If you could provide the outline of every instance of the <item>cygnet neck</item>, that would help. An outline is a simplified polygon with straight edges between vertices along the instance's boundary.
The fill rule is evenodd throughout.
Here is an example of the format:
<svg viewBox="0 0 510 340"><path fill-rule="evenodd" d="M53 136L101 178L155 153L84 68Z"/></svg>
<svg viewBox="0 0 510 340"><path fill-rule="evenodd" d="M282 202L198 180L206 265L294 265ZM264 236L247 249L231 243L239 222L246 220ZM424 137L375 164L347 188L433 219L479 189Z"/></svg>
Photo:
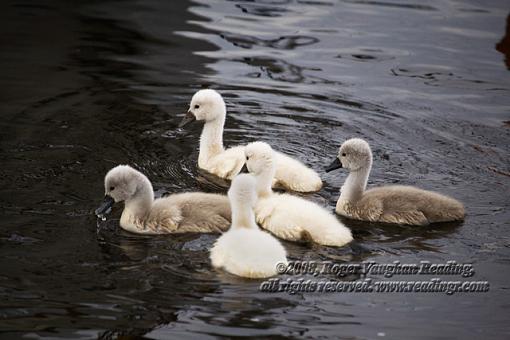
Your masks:
<svg viewBox="0 0 510 340"><path fill-rule="evenodd" d="M255 215L252 206L250 202L242 202L230 200L232 212L232 228L236 229L237 228L243 228L256 229L258 228L255 222Z"/></svg>
<svg viewBox="0 0 510 340"><path fill-rule="evenodd" d="M129 218L129 220L140 221L144 221L147 217L150 212L154 201L154 194L152 185L146 176L139 174L138 182L135 193L131 198L125 201L125 205L124 210L122 214L122 219Z"/></svg>
<svg viewBox="0 0 510 340"><path fill-rule="evenodd" d="M369 161L363 166L355 170L351 170L341 189L340 200L347 201L353 203L357 202L363 195L366 189L367 184L372 165L372 158L370 157Z"/></svg>
<svg viewBox="0 0 510 340"><path fill-rule="evenodd" d="M225 109L223 108L221 113L216 119L205 122L201 135L200 140L200 146L199 157L198 162L200 167L205 167L208 161L213 157L223 152L224 151L223 142L223 132L225 120Z"/></svg>
<svg viewBox="0 0 510 340"><path fill-rule="evenodd" d="M272 185L273 179L275 175L276 169L273 161L264 168L260 173L256 174L255 173L257 194L258 198L263 198L268 196L273 193L272 189Z"/></svg>

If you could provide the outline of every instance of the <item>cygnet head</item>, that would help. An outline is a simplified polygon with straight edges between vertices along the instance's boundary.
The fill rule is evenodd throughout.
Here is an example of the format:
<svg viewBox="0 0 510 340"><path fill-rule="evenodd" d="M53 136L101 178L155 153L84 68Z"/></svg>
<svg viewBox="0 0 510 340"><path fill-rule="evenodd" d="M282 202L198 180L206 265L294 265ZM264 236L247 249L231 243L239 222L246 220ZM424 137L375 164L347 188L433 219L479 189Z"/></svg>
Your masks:
<svg viewBox="0 0 510 340"><path fill-rule="evenodd" d="M147 178L140 172L127 165L120 165L111 169L106 175L104 180L105 192L105 198L101 205L96 211L96 215L108 213L114 203L131 200L142 188L152 192L152 186Z"/></svg>
<svg viewBox="0 0 510 340"><path fill-rule="evenodd" d="M246 166L249 172L255 174L253 175L258 175L267 169L270 169L274 167L274 152L269 144L262 142L254 142L249 144L245 148Z"/></svg>
<svg viewBox="0 0 510 340"><path fill-rule="evenodd" d="M217 91L210 89L203 89L194 94L191 100L189 109L185 117L178 126L183 127L194 121L206 121L204 122L214 121L218 119L224 119L226 114L226 108L225 103L221 95Z"/></svg>
<svg viewBox="0 0 510 340"><path fill-rule="evenodd" d="M365 140L357 138L353 138L346 141L342 144L340 148L336 159L326 168L326 173L336 169L341 168L345 168L351 171L357 171L371 166L372 160L372 155L371 150L369 144Z"/></svg>
<svg viewBox="0 0 510 340"><path fill-rule="evenodd" d="M229 190L228 195L231 205L239 204L245 204L252 208L254 207L257 199L256 188L256 180L252 175L248 174L239 174L234 178L232 182Z"/></svg>

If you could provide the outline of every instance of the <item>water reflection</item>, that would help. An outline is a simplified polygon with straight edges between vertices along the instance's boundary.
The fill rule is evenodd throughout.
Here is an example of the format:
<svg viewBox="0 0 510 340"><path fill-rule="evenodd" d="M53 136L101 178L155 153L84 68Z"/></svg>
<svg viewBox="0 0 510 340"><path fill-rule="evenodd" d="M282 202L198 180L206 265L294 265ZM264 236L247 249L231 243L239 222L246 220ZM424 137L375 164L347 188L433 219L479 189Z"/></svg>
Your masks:
<svg viewBox="0 0 510 340"><path fill-rule="evenodd" d="M236 4L236 7L240 9L244 13L265 17L280 17L289 10L281 7L271 6L272 7L267 6L263 6L247 4ZM281 4L276 2L279 6ZM287 2L289 1L284 1Z"/></svg>
<svg viewBox="0 0 510 340"><path fill-rule="evenodd" d="M421 10L430 11L435 11L438 9L436 8L428 5L412 4L389 2L374 1L360 0L343 0L343 1L352 3L372 6L389 7L393 7L403 9Z"/></svg>
<svg viewBox="0 0 510 340"><path fill-rule="evenodd" d="M506 22L506 30L505 34L501 40L496 46L497 50L505 55L505 63L508 69L510 70L510 13L507 17Z"/></svg>
<svg viewBox="0 0 510 340"><path fill-rule="evenodd" d="M285 36L279 37L275 39L261 39L256 37L243 35L238 35L231 33L224 33L219 36L230 42L235 46L245 48L251 48L255 45L271 47L271 48L287 50L288 49L295 49L296 47L310 45L317 43L319 40L316 38L308 36Z"/></svg>

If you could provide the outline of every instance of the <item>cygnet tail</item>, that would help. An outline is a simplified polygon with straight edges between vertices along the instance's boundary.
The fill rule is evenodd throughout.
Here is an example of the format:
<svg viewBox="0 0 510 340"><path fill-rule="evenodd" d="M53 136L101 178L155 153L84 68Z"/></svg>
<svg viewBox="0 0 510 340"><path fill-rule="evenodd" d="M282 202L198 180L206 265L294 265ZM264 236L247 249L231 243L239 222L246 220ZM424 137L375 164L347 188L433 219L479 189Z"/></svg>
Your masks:
<svg viewBox="0 0 510 340"><path fill-rule="evenodd" d="M465 210L463 204L455 199L451 197L442 194L434 193L435 195L439 195L439 199L435 199L432 204L427 207L427 209L423 209L424 214L430 223L440 222L459 221L464 220L465 214ZM428 201L432 201L431 197Z"/></svg>
<svg viewBox="0 0 510 340"><path fill-rule="evenodd" d="M438 222L461 221L465 219L465 210L463 204L456 200L451 197L449 201L441 210L439 210L432 216L428 218L431 223Z"/></svg>
<svg viewBox="0 0 510 340"><path fill-rule="evenodd" d="M313 229L307 229L306 231L311 239L316 243L327 246L333 246L340 247L345 245L351 242L353 238L351 231L346 227L342 225L337 225L339 226L324 227L319 230Z"/></svg>
<svg viewBox="0 0 510 340"><path fill-rule="evenodd" d="M287 189L298 192L315 192L320 190L322 186L322 181L319 175L312 169L304 165L298 161L280 153L277 153L276 158L276 169L275 178L277 183Z"/></svg>

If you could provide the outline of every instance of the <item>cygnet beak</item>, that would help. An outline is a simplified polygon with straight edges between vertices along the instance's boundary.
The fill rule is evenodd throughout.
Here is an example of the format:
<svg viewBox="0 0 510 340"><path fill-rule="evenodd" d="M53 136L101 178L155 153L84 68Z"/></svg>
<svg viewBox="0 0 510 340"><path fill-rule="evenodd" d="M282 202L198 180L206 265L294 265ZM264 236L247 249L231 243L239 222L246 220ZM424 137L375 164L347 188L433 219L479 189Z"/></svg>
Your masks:
<svg viewBox="0 0 510 340"><path fill-rule="evenodd" d="M342 164L340 160L337 158L335 158L333 162L328 166L325 169L326 172L328 172L332 171L336 169L342 168Z"/></svg>
<svg viewBox="0 0 510 340"><path fill-rule="evenodd" d="M106 194L103 201L100 205L95 211L95 215L103 215L107 214L111 212L111 209L115 202L113 198L111 196L107 195Z"/></svg>
<svg viewBox="0 0 510 340"><path fill-rule="evenodd" d="M195 121L196 121L196 117L195 116L191 111L188 111L185 116L179 124L178 127L181 128L182 128L190 124Z"/></svg>
<svg viewBox="0 0 510 340"><path fill-rule="evenodd" d="M240 172L241 173L249 173L249 170L246 164L246 162L241 169Z"/></svg>

